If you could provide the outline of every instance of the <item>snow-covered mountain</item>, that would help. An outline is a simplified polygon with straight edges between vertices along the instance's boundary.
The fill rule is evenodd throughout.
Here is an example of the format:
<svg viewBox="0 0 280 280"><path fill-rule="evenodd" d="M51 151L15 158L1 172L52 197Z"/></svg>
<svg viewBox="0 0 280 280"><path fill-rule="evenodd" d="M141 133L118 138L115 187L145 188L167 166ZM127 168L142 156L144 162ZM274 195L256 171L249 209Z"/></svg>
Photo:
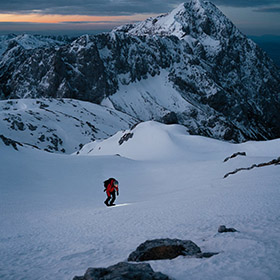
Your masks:
<svg viewBox="0 0 280 280"><path fill-rule="evenodd" d="M238 168L271 161L280 155L279 139L268 141L251 141L240 144L235 144L199 136L189 135L185 127L178 125L166 125L154 122L146 122L124 132L119 132L107 140L90 144L82 149L78 155L48 153L27 147L19 147L18 152L0 142L0 278L7 280L22 279L35 280L72 279L76 275L83 275L87 267L107 267L127 260L129 254L144 241L159 238L174 238L192 240L204 251L220 253L209 259L193 258L180 256L171 260L148 261L154 270L161 272L176 280L257 279L275 280L279 278L280 243L279 236L280 225L279 221L280 181L279 165L268 165L248 171L241 171L224 179L224 175ZM103 190L103 181L111 177L118 178L120 191L116 201L121 207L107 208L104 203L106 196ZM217 233L220 225L234 228L239 231L232 233ZM237 152L246 152L246 156L238 156L225 162L223 160Z"/></svg>
<svg viewBox="0 0 280 280"><path fill-rule="evenodd" d="M74 98L108 105L144 121L152 119L168 123L179 123L185 125L190 133L239 142L250 139L271 139L280 137L280 72L269 57L251 40L244 36L211 2L199 0L191 0L167 14L138 23L117 28L111 32L92 36L85 35L69 44L60 47L28 50L19 47L5 52L0 63L0 95L2 99L13 98L42 97L40 96Z"/></svg>
<svg viewBox="0 0 280 280"><path fill-rule="evenodd" d="M0 35L0 58L6 51L10 50L9 51L13 48L17 47L21 47L26 50L40 48L44 48L52 46L58 46L72 42L74 39L71 38L66 36L45 36L39 35L23 34L21 35L10 34L6 35Z"/></svg>
<svg viewBox="0 0 280 280"><path fill-rule="evenodd" d="M53 99L20 99L18 100L0 101L0 142L12 143L16 142L51 152L68 153L72 153L78 150L85 144L94 140L106 138L123 129L127 129L137 122L137 120L128 115L113 109L107 108L96 104L80 101L68 99L63 99L59 100Z"/></svg>
<svg viewBox="0 0 280 280"><path fill-rule="evenodd" d="M129 34L138 36L147 35L170 36L175 36L180 39L184 39L190 43L195 43L195 39L199 39L200 43L202 43L204 47L212 48L214 52L219 50L223 41L229 39L228 36L236 35L240 37L240 33L230 20L225 17L219 9L209 1L193 0L187 3L183 3L169 13L153 18L149 18L145 21L133 24L129 24L115 28L114 31L124 32ZM200 39L205 39L204 42Z"/></svg>

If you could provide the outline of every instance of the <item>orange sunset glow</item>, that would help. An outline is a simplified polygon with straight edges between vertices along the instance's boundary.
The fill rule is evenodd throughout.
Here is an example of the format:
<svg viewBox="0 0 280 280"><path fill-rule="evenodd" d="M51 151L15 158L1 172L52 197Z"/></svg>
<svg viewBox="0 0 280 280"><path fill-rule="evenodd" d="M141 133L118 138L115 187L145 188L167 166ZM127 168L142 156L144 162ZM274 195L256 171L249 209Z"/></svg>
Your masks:
<svg viewBox="0 0 280 280"><path fill-rule="evenodd" d="M155 15L149 14L151 15L147 15L140 14L128 16L96 16L74 15L45 15L35 13L31 14L0 14L0 22L15 22L13 23L20 22L39 23L43 23L56 24L66 22L89 22L93 23L104 22L121 22L128 21L126 22L135 21L140 21Z"/></svg>

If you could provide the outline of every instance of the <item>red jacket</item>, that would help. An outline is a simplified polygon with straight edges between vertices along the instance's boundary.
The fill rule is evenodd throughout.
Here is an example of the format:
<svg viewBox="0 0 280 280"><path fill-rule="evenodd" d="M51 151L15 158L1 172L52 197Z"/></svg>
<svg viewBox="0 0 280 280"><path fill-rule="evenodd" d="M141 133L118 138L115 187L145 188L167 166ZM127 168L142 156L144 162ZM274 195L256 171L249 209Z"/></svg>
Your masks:
<svg viewBox="0 0 280 280"><path fill-rule="evenodd" d="M118 186L115 186L114 183L115 180L111 180L111 181L108 185L106 191L107 195L110 197L112 192L116 190L118 193Z"/></svg>

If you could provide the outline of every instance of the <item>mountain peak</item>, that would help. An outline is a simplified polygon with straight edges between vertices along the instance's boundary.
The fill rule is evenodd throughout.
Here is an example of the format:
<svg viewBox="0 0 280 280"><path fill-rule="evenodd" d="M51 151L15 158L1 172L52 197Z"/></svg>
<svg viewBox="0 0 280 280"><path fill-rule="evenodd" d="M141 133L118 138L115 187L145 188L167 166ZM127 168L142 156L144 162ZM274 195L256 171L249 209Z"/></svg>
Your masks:
<svg viewBox="0 0 280 280"><path fill-rule="evenodd" d="M123 32L137 36L149 35L166 36L175 36L181 39L188 38L189 35L194 38L201 36L210 36L216 39L220 39L221 36L228 37L233 32L235 33L237 30L232 23L215 5L208 1L198 0L192 0L189 2L183 3L169 13L158 16L153 18L149 18L146 20L138 23L121 26L114 29L113 32Z"/></svg>

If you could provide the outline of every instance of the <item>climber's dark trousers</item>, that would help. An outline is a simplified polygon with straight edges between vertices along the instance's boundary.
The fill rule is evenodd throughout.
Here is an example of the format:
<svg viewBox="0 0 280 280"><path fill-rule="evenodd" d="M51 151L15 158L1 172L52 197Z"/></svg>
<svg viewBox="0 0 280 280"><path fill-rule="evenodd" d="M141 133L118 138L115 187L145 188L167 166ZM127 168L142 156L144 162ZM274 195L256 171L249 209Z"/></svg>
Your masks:
<svg viewBox="0 0 280 280"><path fill-rule="evenodd" d="M114 202L116 198L116 191L115 190L109 194L111 194L111 197L107 197L106 201L105 202L106 205L112 205Z"/></svg>

